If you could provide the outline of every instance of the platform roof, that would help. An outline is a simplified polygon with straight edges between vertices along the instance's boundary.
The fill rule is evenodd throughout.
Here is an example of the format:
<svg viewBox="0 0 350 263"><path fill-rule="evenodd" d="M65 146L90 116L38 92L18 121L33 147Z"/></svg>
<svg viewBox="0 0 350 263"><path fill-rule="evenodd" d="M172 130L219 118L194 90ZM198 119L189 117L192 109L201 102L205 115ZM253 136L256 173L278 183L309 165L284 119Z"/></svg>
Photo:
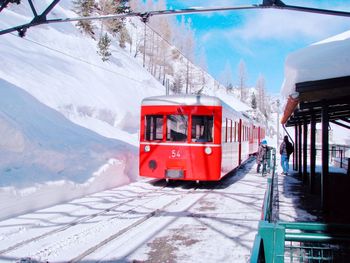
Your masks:
<svg viewBox="0 0 350 263"><path fill-rule="evenodd" d="M288 99L282 119L282 123L291 126L297 125L305 122L310 122L311 116L314 115L316 122L320 122L322 108L328 106L329 116L330 121L346 128L350 128L350 30L341 34L319 42L290 54L287 58L285 66L285 78L281 92Z"/></svg>
<svg viewBox="0 0 350 263"><path fill-rule="evenodd" d="M305 122L310 123L313 114L316 122L321 122L321 116L322 108L328 106L329 120L337 124L346 128L350 128L350 75L342 77L296 83L296 90L299 94L298 100L300 104L294 110L287 121L285 126L294 126Z"/></svg>

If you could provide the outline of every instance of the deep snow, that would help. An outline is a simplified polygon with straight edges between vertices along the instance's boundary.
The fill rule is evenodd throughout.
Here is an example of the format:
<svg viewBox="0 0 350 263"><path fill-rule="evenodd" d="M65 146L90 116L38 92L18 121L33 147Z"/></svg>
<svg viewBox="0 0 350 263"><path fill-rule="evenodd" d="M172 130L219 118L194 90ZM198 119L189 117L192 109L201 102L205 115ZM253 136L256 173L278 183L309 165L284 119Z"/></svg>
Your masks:
<svg viewBox="0 0 350 263"><path fill-rule="evenodd" d="M350 75L350 69L349 65L350 57L350 30L343 33L329 38L289 54L285 63L285 73L284 82L281 89L282 95L286 98L295 91L295 84L301 82L348 76Z"/></svg>
<svg viewBox="0 0 350 263"><path fill-rule="evenodd" d="M96 52L96 41L80 33L73 23L63 23L38 26L28 30L25 37L21 38L14 34L1 35L0 41L0 56L2 65L0 69L0 172L1 176L0 185L0 218L6 218L105 189L111 188L137 180L138 176L138 133L140 102L145 97L165 94L165 88L152 76L126 51L113 42L111 49L113 55L110 61L104 63ZM0 29L30 21L32 15L28 2L24 1L21 5L12 5L0 13ZM206 89L208 95L216 95L237 109L242 110L251 109L222 89L215 87L213 78ZM54 9L49 17L74 17L71 1L61 1ZM35 1L35 8L42 10L51 2L46 0ZM94 26L99 27L98 21Z"/></svg>
<svg viewBox="0 0 350 263"><path fill-rule="evenodd" d="M96 51L96 41L81 34L72 22L53 25L44 25L29 29L25 38L20 38L14 34L0 35L0 56L1 60L0 77L0 207L1 211L0 219L8 218L27 212L128 183L138 179L138 137L139 111L141 100L145 97L165 94L165 88L155 79L125 50L113 43L112 48L113 58L108 62L102 62ZM335 74L349 74L347 65L348 57L349 32L298 51L287 59L283 94L287 96L293 91L293 86L296 82L324 77L333 77L338 75L324 75L325 68L319 68L336 58L344 62L338 67L331 67ZM0 29L30 21L32 13L27 3L23 2L20 6L14 5L0 13ZM207 94L217 96L237 110L251 110L248 106L239 101L222 89L218 89L212 80L205 90ZM50 16L57 17L74 16L70 1L61 1ZM313 68L312 57L326 54L318 67ZM340 143L349 140L349 136L341 129L340 136L334 136ZM35 1L36 6L42 9L48 5L49 0ZM269 145L277 146L275 138L268 138Z"/></svg>
<svg viewBox="0 0 350 263"><path fill-rule="evenodd" d="M0 172L1 176L0 187L0 218L6 218L21 213L30 211L98 191L110 188L136 180L138 161L137 155L139 110L140 101L146 96L163 94L164 88L126 52L116 45L112 47L113 57L110 62L104 63L96 53L96 41L82 35L71 22L52 26L46 25L29 29L24 39L12 34L1 35L0 56L2 65L0 71ZM13 5L1 12L0 29L29 20L31 15L28 3L24 1L21 5ZM54 10L54 15L58 17L73 16L70 1L63 1ZM43 9L50 1L36 1L35 6Z"/></svg>

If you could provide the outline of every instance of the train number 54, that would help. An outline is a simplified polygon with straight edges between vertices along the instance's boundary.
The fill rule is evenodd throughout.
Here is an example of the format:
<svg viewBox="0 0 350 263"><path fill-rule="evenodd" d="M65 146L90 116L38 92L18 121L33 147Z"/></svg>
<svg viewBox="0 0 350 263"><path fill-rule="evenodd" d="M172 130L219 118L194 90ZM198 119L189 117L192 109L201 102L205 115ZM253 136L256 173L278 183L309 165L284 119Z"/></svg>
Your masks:
<svg viewBox="0 0 350 263"><path fill-rule="evenodd" d="M171 153L170 158L181 158L180 150L171 150Z"/></svg>

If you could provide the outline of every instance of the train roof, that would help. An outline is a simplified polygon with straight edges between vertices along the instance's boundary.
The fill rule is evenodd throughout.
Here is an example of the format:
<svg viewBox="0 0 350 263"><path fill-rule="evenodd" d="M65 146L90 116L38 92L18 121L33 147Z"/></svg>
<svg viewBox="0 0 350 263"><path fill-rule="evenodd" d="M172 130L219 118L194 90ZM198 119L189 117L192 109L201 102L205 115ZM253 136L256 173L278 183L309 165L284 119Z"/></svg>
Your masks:
<svg viewBox="0 0 350 263"><path fill-rule="evenodd" d="M254 121L249 115L249 114L235 110L234 108L228 105L218 97L203 95L164 95L162 96L155 96L144 98L142 101L142 106L174 106L178 105L195 106L222 106L225 111L230 112L238 116L244 120L258 126L258 122Z"/></svg>
<svg viewBox="0 0 350 263"><path fill-rule="evenodd" d="M233 113L241 118L248 119L250 118L244 117L242 113L236 110L217 97L204 95L167 95L162 96L155 96L142 99L142 106L173 106L177 105L196 106L220 106L226 111Z"/></svg>
<svg viewBox="0 0 350 263"><path fill-rule="evenodd" d="M143 99L142 104L143 106L152 105L152 106L157 105L172 105L205 106L221 106L224 104L219 98L211 96L201 95L170 95L166 96L156 96L150 97Z"/></svg>

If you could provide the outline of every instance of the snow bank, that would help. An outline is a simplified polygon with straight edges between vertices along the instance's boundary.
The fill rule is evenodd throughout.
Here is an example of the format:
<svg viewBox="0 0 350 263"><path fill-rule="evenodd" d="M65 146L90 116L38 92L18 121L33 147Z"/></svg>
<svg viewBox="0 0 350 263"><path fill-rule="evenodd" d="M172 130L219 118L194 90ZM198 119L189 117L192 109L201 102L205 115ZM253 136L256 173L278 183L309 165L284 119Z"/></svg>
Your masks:
<svg viewBox="0 0 350 263"><path fill-rule="evenodd" d="M113 56L109 62L102 62L96 51L96 41L82 35L72 22L52 25L43 25L29 29L24 39L14 34L1 35L0 49L1 65L0 72L0 205L2 218L48 206L94 192L124 184L137 179L138 175L138 134L140 102L145 97L164 94L165 88L114 42L111 48ZM0 28L6 28L31 21L33 15L27 1L1 11ZM76 15L71 11L71 1L64 1L55 7L50 17L71 17ZM47 1L41 0L34 3L39 13L48 5Z"/></svg>
<svg viewBox="0 0 350 263"><path fill-rule="evenodd" d="M136 180L137 174L136 168L138 164L136 148L124 142L107 138L73 123L66 119L63 115L44 105L23 90L8 82L0 79L0 128L1 132L0 143L0 172L1 176L0 187L0 208L2 212L0 218L6 217L44 207L91 193L118 186Z"/></svg>

